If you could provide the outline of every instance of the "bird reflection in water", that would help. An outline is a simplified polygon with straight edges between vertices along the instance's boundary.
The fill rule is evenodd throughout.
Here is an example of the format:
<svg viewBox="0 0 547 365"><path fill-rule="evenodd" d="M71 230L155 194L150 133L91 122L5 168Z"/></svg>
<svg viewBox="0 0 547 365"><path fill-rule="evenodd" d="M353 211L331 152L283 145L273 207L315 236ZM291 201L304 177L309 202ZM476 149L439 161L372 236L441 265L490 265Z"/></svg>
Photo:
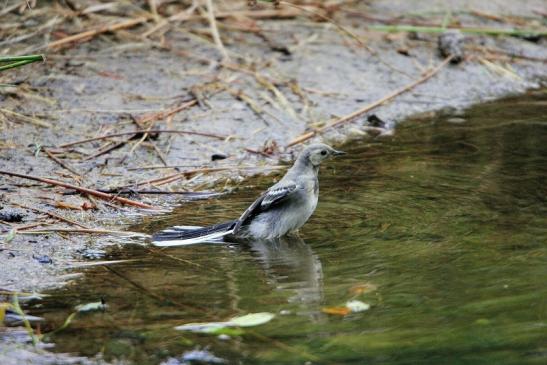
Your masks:
<svg viewBox="0 0 547 365"><path fill-rule="evenodd" d="M317 313L323 298L323 276L322 265L319 258L302 238L293 236L287 236L274 240L253 240L246 243L256 259L260 264L271 284L278 290L295 292L289 299L289 303L299 303L305 312L311 314Z"/></svg>

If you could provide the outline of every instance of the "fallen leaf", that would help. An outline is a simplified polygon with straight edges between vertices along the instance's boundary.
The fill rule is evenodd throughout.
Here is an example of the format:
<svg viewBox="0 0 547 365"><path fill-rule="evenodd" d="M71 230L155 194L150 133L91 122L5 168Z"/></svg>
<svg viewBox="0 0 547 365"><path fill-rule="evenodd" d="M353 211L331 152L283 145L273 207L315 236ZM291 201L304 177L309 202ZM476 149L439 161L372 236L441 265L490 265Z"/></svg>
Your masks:
<svg viewBox="0 0 547 365"><path fill-rule="evenodd" d="M351 300L346 303L346 308L353 313L356 313L365 311L369 309L370 309L370 304L357 300Z"/></svg>
<svg viewBox="0 0 547 365"><path fill-rule="evenodd" d="M334 315L339 315L344 316L350 313L351 312L349 308L345 307L324 307L320 310L324 313Z"/></svg>
<svg viewBox="0 0 547 365"><path fill-rule="evenodd" d="M237 335L231 327L251 327L260 325L268 322L276 316L274 314L266 312L254 313L236 317L224 322L190 323L175 327L176 330L215 334L228 334Z"/></svg>

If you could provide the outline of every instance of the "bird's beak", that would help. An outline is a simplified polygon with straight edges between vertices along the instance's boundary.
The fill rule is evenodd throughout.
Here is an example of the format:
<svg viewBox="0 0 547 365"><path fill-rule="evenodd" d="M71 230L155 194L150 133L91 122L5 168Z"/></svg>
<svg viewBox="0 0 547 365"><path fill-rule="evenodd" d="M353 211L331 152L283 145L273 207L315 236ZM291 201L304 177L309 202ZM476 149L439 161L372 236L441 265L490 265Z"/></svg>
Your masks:
<svg viewBox="0 0 547 365"><path fill-rule="evenodd" d="M347 152L337 150L333 150L332 155L335 156L345 155L346 153Z"/></svg>

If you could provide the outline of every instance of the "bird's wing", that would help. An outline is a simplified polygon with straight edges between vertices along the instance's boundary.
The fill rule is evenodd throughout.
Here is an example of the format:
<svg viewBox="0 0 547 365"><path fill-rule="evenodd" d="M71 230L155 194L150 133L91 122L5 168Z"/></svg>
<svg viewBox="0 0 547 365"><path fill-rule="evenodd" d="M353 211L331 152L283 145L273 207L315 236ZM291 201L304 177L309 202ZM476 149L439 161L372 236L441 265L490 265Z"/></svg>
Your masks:
<svg viewBox="0 0 547 365"><path fill-rule="evenodd" d="M297 190L298 186L292 182L288 184L284 184L280 186L275 186L269 189L263 196L263 198L260 204L262 210L266 210L270 207L274 205L279 203L284 200Z"/></svg>
<svg viewBox="0 0 547 365"><path fill-rule="evenodd" d="M238 222L234 228L234 234L236 234L243 223L249 218L259 213L263 212L285 200L298 189L298 185L292 182L288 182L281 185L275 185L272 187L256 200L251 205L241 216L238 221Z"/></svg>

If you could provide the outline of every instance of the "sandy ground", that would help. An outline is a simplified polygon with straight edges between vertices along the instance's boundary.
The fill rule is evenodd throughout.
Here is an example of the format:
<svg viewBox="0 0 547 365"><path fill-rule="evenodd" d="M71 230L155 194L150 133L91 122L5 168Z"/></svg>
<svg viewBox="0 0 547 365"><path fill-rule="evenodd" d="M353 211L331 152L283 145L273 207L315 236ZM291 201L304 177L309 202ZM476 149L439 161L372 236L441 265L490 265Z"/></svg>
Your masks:
<svg viewBox="0 0 547 365"><path fill-rule="evenodd" d="M0 170L50 178L95 189L117 188L183 171L181 178L161 186L142 185L140 189L224 191L238 186L247 175L267 172L282 160L290 160L302 146L286 147L295 138L361 108L412 82L442 61L437 48L437 34L387 33L364 29L372 17L387 19L418 17L423 22L440 23L448 12L464 26L510 28L523 19L540 27L545 21L536 11L545 10L543 1L508 2L444 1L373 1L350 5L347 12L336 12L335 18L375 51L375 56L331 24L306 17L255 20L261 32L243 32L228 21L219 29L230 59L223 63L218 49L210 38L208 23L176 24L160 37L141 37L153 24L98 36L88 41L59 50L46 50L47 62L1 73L0 83L14 83L18 86L0 88ZM122 245L129 240L108 236L51 233L31 235L22 232L55 227L78 228L27 207L48 211L89 227L122 230L143 215L158 214L77 195L65 195L69 190L0 174L0 215L5 218L19 213L21 220L0 223L3 239L0 245L0 290L43 291L74 279L74 271L67 268L112 244ZM352 122L312 138L338 145L354 138L377 138L378 134L391 133L395 124L412 115L437 112L454 114L472 104L537 87L547 78L547 63L535 59L547 59L545 40L533 41L515 37L498 37L466 34L466 61L444 67L435 77ZM105 141L97 141L61 149L61 144L110 133L132 131L145 127L214 134L218 137L162 133L144 141L121 136L114 140L125 142L121 147L95 157ZM13 37L0 41L0 53L19 54L55 37L50 33L15 42ZM184 201L180 196L142 195L129 198L167 209ZM50 26L72 35L76 23L67 21ZM25 20L37 26L50 20L46 15L32 17L27 11ZM380 129L372 127L368 117L374 114L385 122ZM16 22L21 16L14 12L1 15L8 22ZM191 105L166 117L169 111L187 102ZM46 154L47 150L65 164L65 168ZM20 230L10 241L7 236L13 228ZM225 171L202 170L226 166ZM157 168L166 164L178 168ZM212 162L213 156L226 158ZM36 222L44 225L26 228ZM0 351L0 363L5 363Z"/></svg>

